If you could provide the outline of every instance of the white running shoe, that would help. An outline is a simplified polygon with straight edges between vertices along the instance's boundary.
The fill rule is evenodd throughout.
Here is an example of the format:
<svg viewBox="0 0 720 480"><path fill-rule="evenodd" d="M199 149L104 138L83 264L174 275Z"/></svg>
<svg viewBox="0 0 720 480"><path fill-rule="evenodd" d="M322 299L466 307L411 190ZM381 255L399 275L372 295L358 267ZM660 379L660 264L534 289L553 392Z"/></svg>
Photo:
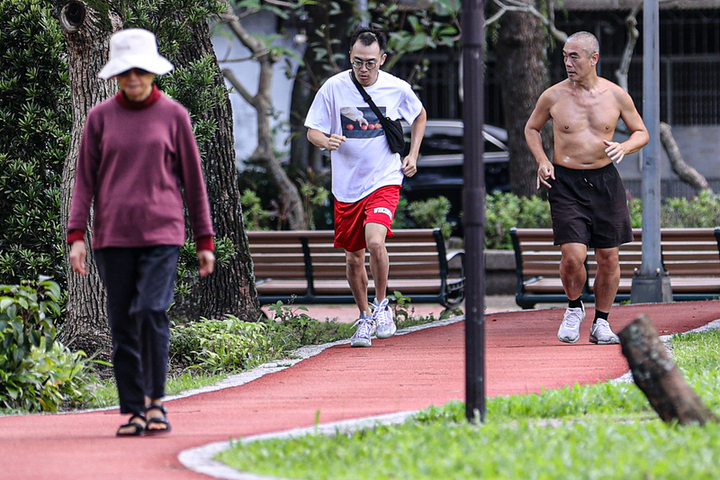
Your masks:
<svg viewBox="0 0 720 480"><path fill-rule="evenodd" d="M582 304L580 308L567 308L565 312L563 320L558 330L557 337L561 342L570 343L577 343L580 337L580 327L586 315L584 304Z"/></svg>
<svg viewBox="0 0 720 480"><path fill-rule="evenodd" d="M619 344L620 342L619 338L612 330L608 321L600 318L598 318L591 327L589 341L599 345L606 345Z"/></svg>
<svg viewBox="0 0 720 480"><path fill-rule="evenodd" d="M371 337L374 333L375 329L375 325L373 319L369 316L362 314L353 325L353 327L357 327L357 329L350 339L350 343L351 347L368 347L372 346L372 342Z"/></svg>
<svg viewBox="0 0 720 480"><path fill-rule="evenodd" d="M389 301L387 298L378 303L376 298L373 304L374 308L372 318L376 327L376 333L378 338L383 339L391 337L395 334L397 328L394 322L393 315L393 311L389 306Z"/></svg>

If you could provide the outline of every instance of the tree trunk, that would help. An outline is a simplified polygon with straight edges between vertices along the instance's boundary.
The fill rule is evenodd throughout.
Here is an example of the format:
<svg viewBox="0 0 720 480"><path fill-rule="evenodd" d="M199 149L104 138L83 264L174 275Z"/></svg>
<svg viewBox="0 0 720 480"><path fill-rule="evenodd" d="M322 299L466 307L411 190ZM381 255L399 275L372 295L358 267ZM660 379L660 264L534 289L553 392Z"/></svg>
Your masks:
<svg viewBox="0 0 720 480"><path fill-rule="evenodd" d="M241 43L250 50L260 66L260 73L258 81L258 89L256 95L251 95L236 78L230 69L224 69L223 74L238 92L257 112L257 123L258 145L249 161L259 164L267 173L270 180L278 189L279 197L280 218L292 230L308 229L308 225L301 197L297 187L290 179L277 158L274 151L274 145L270 120L273 108L272 97L272 83L274 58L264 43L247 32L235 14L232 6L228 3L224 17L228 26Z"/></svg>
<svg viewBox="0 0 720 480"><path fill-rule="evenodd" d="M348 2L341 2L337 5L345 14L335 17L346 19L345 23L335 22L331 19L329 12L330 6L326 4L305 5L305 11L309 19L309 27L306 32L307 36L306 48L303 54L303 62L294 80L291 102L290 124L292 137L291 142L291 153L290 164L300 171L306 171L309 167L318 174L323 168L321 151L307 140L307 130L304 126L305 117L317 91L325 80L330 76L336 73L339 69L327 69L329 59L333 59L334 50L344 49L346 41L335 46L327 40L347 37L348 26L347 22L353 19L353 5ZM317 49L326 49L326 54L323 60L317 59Z"/></svg>
<svg viewBox="0 0 720 480"><path fill-rule="evenodd" d="M213 274L200 280L197 306L190 303L195 294L189 295L187 303L177 307L190 318L197 318L201 315L210 318L220 318L230 313L246 321L256 321L261 313L254 281L253 267L245 231L235 159L232 114L229 98L226 92L222 102L213 108L204 112L203 117L218 123L213 138L203 146L203 164L214 225L218 239L229 238L237 248L236 254L231 256L229 263L217 266ZM192 42L182 45L177 55L173 58L176 68L189 68L191 63L211 54L217 63L212 46L207 23L203 22L187 25L192 31ZM217 68L212 87L226 90L222 72Z"/></svg>
<svg viewBox="0 0 720 480"><path fill-rule="evenodd" d="M718 419L703 403L700 398L685 381L659 338L658 334L649 317L641 315L619 333L623 353L627 359L635 382L647 397L650 403L663 421L668 422L676 421L680 424L704 424L710 421L718 423Z"/></svg>
<svg viewBox="0 0 720 480"><path fill-rule="evenodd" d="M522 12L508 11L502 16L497 50L498 68L502 89L503 109L505 113L505 125L508 132L509 170L512 192L520 196L527 197L537 194L536 184L537 164L526 143L524 135L524 126L534 108L536 100L548 85L549 81L545 46L546 40L542 23L533 15ZM551 151L551 140L550 127L546 126L542 131L543 143L547 152ZM533 0L522 0L527 4L534 4Z"/></svg>
<svg viewBox="0 0 720 480"><path fill-rule="evenodd" d="M299 72L294 81L291 99L290 126L291 134L290 164L298 171L305 172L309 169L317 173L323 169L322 158L319 150L307 140L307 129L304 125L305 116L311 104L317 90L310 88L311 77L307 71ZM303 58L308 68L312 68L309 63L314 55L309 54L307 50Z"/></svg>
<svg viewBox="0 0 720 480"><path fill-rule="evenodd" d="M685 162L673 136L671 126L664 122L660 122L660 136L661 142L668 156L673 170L681 180L691 186L698 193L704 190L712 191L706 178Z"/></svg>
<svg viewBox="0 0 720 480"><path fill-rule="evenodd" d="M66 232L70 206L75 180L76 163L81 136L88 112L96 104L115 94L118 90L115 83L99 79L97 75L107 59L109 38L113 32L121 28L122 21L113 10L108 11L106 17L76 1L67 2L57 1L54 6L60 11L60 21L68 47L69 82L71 86L73 123L70 148L63 172L61 191L61 214ZM92 258L92 250L88 248L88 273L85 277L75 273L69 267L67 314L62 337L63 342L69 344L75 350L83 350L90 355L95 353L99 359L110 361L111 340L105 307L105 292ZM88 246L91 240L89 227L87 239Z"/></svg>

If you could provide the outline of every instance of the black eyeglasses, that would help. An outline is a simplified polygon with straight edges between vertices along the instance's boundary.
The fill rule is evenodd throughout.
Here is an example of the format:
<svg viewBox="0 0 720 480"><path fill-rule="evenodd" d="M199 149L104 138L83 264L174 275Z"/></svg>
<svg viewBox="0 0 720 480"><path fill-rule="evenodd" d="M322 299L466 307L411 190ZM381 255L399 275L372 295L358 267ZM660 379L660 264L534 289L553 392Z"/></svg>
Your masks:
<svg viewBox="0 0 720 480"><path fill-rule="evenodd" d="M136 76L142 76L146 75L152 72L149 72L143 69L137 68L133 68L118 74L119 77L125 77L129 76L131 72L134 72Z"/></svg>
<svg viewBox="0 0 720 480"><path fill-rule="evenodd" d="M364 67L369 70L376 68L378 64L375 60L366 61L364 62L360 60L353 60L351 63L353 68L358 69L360 69Z"/></svg>

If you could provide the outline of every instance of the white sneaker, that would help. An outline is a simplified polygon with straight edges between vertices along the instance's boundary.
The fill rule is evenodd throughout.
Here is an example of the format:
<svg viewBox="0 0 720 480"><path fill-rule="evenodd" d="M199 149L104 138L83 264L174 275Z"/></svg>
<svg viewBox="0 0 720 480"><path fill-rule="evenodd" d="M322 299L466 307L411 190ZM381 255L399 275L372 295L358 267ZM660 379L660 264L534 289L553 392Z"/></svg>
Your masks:
<svg viewBox="0 0 720 480"><path fill-rule="evenodd" d="M586 315L584 304L582 304L580 308L567 308L565 312L563 320L558 330L557 337L561 342L570 343L576 343L580 337L580 327Z"/></svg>
<svg viewBox="0 0 720 480"><path fill-rule="evenodd" d="M397 329L393 319L393 311L389 306L389 301L387 298L378 303L376 298L373 304L374 308L372 316L376 329L377 338L383 339L388 338L394 335Z"/></svg>
<svg viewBox="0 0 720 480"><path fill-rule="evenodd" d="M598 318L591 327L589 341L599 345L605 345L618 344L620 343L619 338L612 330L607 320Z"/></svg>
<svg viewBox="0 0 720 480"><path fill-rule="evenodd" d="M375 329L375 325L372 318L363 314L358 319L353 325L353 327L357 327L357 329L350 339L350 343L351 347L368 347L372 346L372 342L371 337L374 333Z"/></svg>

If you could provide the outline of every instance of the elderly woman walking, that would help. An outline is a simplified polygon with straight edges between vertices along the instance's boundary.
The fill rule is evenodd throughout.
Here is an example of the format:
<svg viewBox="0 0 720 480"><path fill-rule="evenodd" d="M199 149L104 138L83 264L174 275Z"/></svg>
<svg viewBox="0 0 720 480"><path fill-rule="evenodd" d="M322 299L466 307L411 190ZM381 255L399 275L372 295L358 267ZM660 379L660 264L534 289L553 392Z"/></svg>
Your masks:
<svg viewBox="0 0 720 480"><path fill-rule="evenodd" d="M179 250L185 239L183 189L196 243L201 277L210 274L214 268L214 235L209 204L198 151L187 110L183 106L161 93L153 81L155 76L168 73L174 66L158 53L155 34L143 29L126 29L111 36L109 61L99 73L100 78L118 80L120 93L92 108L88 115L80 147L68 228L71 266L76 273L86 275L86 254L85 235L91 204L94 208L92 246L96 264L107 293L107 310L112 336L113 365L119 396L121 413L130 415L129 421L119 428L117 436L135 436L170 432L171 428L162 402L165 392L170 331L167 310L172 303Z"/></svg>

